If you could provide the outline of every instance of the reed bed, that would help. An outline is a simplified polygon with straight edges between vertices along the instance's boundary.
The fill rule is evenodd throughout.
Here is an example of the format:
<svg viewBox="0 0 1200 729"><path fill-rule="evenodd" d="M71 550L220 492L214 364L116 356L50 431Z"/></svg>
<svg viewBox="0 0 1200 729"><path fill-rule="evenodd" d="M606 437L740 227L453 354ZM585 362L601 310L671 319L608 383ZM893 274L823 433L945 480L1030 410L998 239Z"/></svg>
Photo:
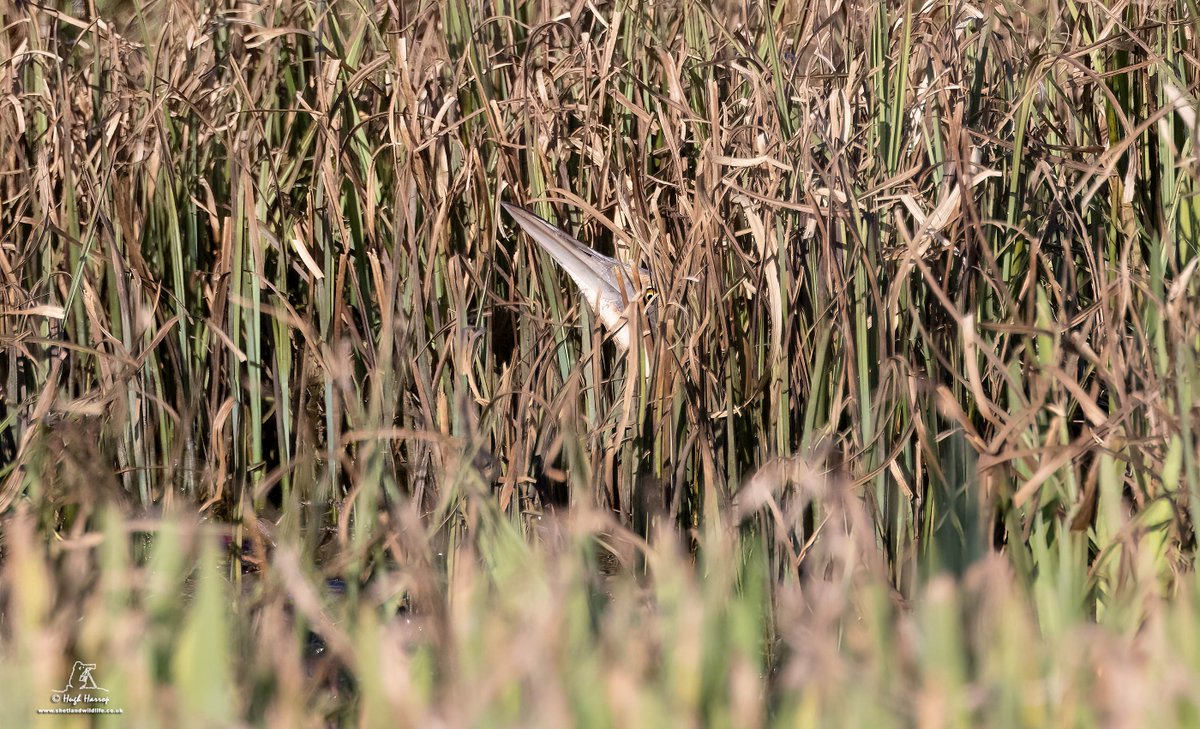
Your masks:
<svg viewBox="0 0 1200 729"><path fill-rule="evenodd" d="M468 1L89 2L0 4L0 705L12 726L736 726L1107 727L1194 725L1200 718L1200 586L1195 567L1200 479L1199 9L1196 2L799 0L779 3ZM651 270L661 317L627 355L607 341L569 279L500 212L501 200L530 206L586 243ZM118 715L41 715L78 660L89 665Z"/></svg>

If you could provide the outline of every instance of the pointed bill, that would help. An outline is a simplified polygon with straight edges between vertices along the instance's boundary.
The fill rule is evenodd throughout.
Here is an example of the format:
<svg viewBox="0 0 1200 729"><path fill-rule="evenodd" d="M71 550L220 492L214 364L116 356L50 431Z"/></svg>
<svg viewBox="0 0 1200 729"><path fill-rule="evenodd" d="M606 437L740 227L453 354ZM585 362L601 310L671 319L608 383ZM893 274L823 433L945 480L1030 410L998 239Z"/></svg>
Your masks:
<svg viewBox="0 0 1200 729"><path fill-rule="evenodd" d="M613 339L621 349L628 349L629 339L625 310L636 295L627 267L615 259L597 253L566 233L526 209L507 203L500 204L530 237L554 258L573 279L606 328L613 333Z"/></svg>
<svg viewBox="0 0 1200 729"><path fill-rule="evenodd" d="M520 224L521 228L557 261L581 288L590 302L598 295L609 296L620 296L623 288L627 299L632 297L633 292L624 270L624 266L614 259L595 252L573 237L524 208L506 203L501 203L502 207Z"/></svg>

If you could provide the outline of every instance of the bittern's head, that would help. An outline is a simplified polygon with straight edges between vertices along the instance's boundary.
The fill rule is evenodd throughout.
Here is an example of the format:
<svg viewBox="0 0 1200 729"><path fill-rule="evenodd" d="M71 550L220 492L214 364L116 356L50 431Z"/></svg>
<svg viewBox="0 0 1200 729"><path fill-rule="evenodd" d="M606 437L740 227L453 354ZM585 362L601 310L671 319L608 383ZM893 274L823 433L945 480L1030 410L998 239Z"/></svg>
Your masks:
<svg viewBox="0 0 1200 729"><path fill-rule="evenodd" d="M652 285L650 272L643 268L634 269L629 265L594 251L563 231L526 209L507 203L500 204L517 222L574 280L604 326L612 335L614 342L624 351L630 346L630 328L627 323L633 315L632 304L640 302L648 322L653 328L658 308L658 290Z"/></svg>

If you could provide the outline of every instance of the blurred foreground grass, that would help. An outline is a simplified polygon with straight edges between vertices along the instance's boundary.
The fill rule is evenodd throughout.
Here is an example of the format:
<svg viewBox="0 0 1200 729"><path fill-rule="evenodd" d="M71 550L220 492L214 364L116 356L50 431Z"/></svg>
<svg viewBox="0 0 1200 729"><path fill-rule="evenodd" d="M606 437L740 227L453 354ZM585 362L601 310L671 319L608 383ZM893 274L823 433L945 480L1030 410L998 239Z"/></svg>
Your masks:
<svg viewBox="0 0 1200 729"><path fill-rule="evenodd" d="M0 4L0 520L0 699L5 725L200 726L1138 726L1200 723L1200 651L1195 510L1200 501L1200 199L1197 195L1198 12L1194 0L1159 3L849 2L741 3L185 3ZM528 203L594 246L650 268L665 321L627 358L602 339L567 279L499 216L498 199ZM120 716L41 716L77 660L89 664Z"/></svg>

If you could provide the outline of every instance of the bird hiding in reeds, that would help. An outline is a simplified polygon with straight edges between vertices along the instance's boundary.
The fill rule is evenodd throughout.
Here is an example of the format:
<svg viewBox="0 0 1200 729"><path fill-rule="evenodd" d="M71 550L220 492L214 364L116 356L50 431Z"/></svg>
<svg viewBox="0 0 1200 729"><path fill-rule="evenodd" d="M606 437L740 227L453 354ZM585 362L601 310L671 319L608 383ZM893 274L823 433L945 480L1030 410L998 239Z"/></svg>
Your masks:
<svg viewBox="0 0 1200 729"><path fill-rule="evenodd" d="M596 252L573 237L535 214L517 205L501 203L502 207L539 246L547 252L571 277L579 287L584 297L620 350L628 351L631 341L631 321L634 317L633 303L641 302L646 319L652 329L656 320L658 292L651 284L650 272L644 268L635 269L630 265Z"/></svg>

